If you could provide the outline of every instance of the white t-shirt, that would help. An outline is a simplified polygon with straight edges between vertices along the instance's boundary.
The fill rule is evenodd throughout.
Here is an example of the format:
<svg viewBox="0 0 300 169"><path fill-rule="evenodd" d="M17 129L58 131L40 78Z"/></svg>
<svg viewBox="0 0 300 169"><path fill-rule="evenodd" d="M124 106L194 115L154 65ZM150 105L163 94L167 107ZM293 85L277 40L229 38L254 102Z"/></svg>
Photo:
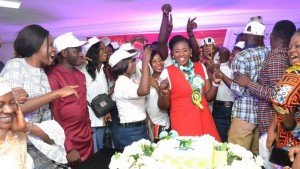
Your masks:
<svg viewBox="0 0 300 169"><path fill-rule="evenodd" d="M84 73L86 79L87 95L87 100L90 104L92 100L92 99L96 97L97 95L105 93L108 93L108 86L105 74L103 69L104 65L102 63L102 65L99 72L96 70L96 76L94 81L84 66L80 71L83 73ZM91 119L91 127L100 127L105 125L103 119L103 117L100 118L96 117L96 116L90 106L88 106L90 121Z"/></svg>
<svg viewBox="0 0 300 169"><path fill-rule="evenodd" d="M129 123L134 122L141 121L146 119L145 100L145 96L141 96L141 97L137 95L137 91L139 87L139 84L131 79L123 75L120 75L116 81L115 83L114 94L112 95L112 99L116 102L119 114L120 122L121 123Z"/></svg>
<svg viewBox="0 0 300 169"><path fill-rule="evenodd" d="M159 79L159 83L163 80L167 78L169 82L169 88L171 91L172 86L169 75L168 70L165 68L162 72ZM201 64L205 75L205 79L208 80L209 79L206 68L205 67L202 63L199 64Z"/></svg>
<svg viewBox="0 0 300 169"><path fill-rule="evenodd" d="M168 56L164 62L164 66L165 68L171 65L173 65L173 61L171 55L172 54L168 54Z"/></svg>
<svg viewBox="0 0 300 169"><path fill-rule="evenodd" d="M158 94L155 88L151 86L150 89L150 93L147 97L146 102L146 109L151 120L154 124L164 126L168 129L170 127L170 123L168 114L166 111L160 110L157 103L158 101Z"/></svg>
<svg viewBox="0 0 300 169"><path fill-rule="evenodd" d="M232 92L226 85L222 80L220 83L220 87L219 85L216 98L216 100L223 101L229 101L233 102L234 101L234 97ZM224 63L221 63L220 65L220 69L225 75L231 79L233 79L233 73L229 66L228 67L228 62Z"/></svg>

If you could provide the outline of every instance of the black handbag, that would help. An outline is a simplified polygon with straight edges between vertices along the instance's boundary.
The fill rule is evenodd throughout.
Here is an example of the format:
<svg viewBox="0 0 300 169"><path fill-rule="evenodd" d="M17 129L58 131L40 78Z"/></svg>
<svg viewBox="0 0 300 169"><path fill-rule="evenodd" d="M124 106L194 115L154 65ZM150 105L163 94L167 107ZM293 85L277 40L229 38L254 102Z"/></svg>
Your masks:
<svg viewBox="0 0 300 169"><path fill-rule="evenodd" d="M90 104L88 103L90 107L91 107L95 114L98 118L102 117L108 113L113 109L116 108L116 102L112 100L110 96L107 94L105 93L97 95L93 100L92 100Z"/></svg>

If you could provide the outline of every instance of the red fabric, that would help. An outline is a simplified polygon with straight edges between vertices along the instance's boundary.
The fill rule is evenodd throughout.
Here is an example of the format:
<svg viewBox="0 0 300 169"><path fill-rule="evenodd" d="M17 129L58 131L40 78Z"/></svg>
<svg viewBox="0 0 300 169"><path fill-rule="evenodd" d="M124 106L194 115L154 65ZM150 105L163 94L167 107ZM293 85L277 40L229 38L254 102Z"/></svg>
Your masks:
<svg viewBox="0 0 300 169"><path fill-rule="evenodd" d="M215 30L199 30L194 31L195 38L198 40L200 40L206 37L210 37L214 38L217 47L218 46L223 46L227 30L228 29L219 29ZM109 37L112 42L114 41L119 43L122 44L130 41L135 37L144 37L148 43L153 43L151 42L157 41L158 35L158 33L142 33L140 34L134 34L118 35L106 36L108 37ZM182 35L186 37L188 37L186 31L182 31L184 32L172 32L171 36L170 34L169 41L173 36L178 35ZM105 36L98 36L99 40L100 39Z"/></svg>
<svg viewBox="0 0 300 169"><path fill-rule="evenodd" d="M167 68L172 86L170 94L171 100L171 108L170 112L171 124L171 128L179 133L180 136L199 136L205 134L209 134L214 137L218 141L220 141L220 137L217 131L214 121L210 112L209 107L205 98L203 94L202 100L202 104L204 107L203 111L197 106L193 104L191 99L192 89L188 81L184 77L182 73L178 68L172 65ZM201 64L199 63L194 63L195 74L200 75L205 81L205 74Z"/></svg>
<svg viewBox="0 0 300 169"><path fill-rule="evenodd" d="M281 148L289 146L291 147L298 146L300 144L300 140L297 140L299 139L293 137L293 133L290 131L285 131L282 126L282 118L276 114L275 117L276 119L277 117L277 132L278 136L277 147ZM300 117L295 116L294 119L297 123L300 121Z"/></svg>
<svg viewBox="0 0 300 169"><path fill-rule="evenodd" d="M75 89L79 95L78 100L75 95L72 95L64 98L60 98L53 101L51 105L51 109L54 119L61 125L65 132L66 137L65 144L66 151L68 152L73 149L77 150L80 154L83 161L85 160L93 154L92 130L88 112L87 109L86 92L85 77L83 73L76 69L71 71L60 65L58 65L49 73L48 77L49 81L52 91L71 85L78 85L79 87Z"/></svg>

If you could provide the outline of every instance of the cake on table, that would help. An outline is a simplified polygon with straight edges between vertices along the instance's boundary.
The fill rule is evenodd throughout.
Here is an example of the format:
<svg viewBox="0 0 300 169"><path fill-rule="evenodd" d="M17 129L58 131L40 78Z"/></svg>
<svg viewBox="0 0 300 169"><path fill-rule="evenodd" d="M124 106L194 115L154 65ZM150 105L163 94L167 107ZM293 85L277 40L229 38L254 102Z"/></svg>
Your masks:
<svg viewBox="0 0 300 169"><path fill-rule="evenodd" d="M261 157L256 157L249 151L238 145L217 142L211 135L205 135L197 137L179 136L174 135L176 137L168 135L156 144L143 139L128 146L124 149L123 153L116 153L112 158L109 167L111 169L187 169L185 168L192 169L236 169L244 168L255 169L260 169L263 164Z"/></svg>

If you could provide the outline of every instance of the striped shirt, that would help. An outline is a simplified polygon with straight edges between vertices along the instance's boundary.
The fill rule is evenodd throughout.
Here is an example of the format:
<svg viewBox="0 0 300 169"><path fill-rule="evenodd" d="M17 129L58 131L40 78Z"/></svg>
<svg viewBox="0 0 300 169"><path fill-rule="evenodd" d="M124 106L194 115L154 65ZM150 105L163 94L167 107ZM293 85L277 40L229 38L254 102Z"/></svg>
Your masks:
<svg viewBox="0 0 300 169"><path fill-rule="evenodd" d="M238 54L235 58L232 63L232 71L241 73L249 76L253 82L256 82L258 77L259 72L263 64L263 62L269 51L269 49L265 47L254 47L256 48L251 48L244 50ZM251 96L248 88L239 86L237 83L231 82L231 89L233 92L235 98L232 113L232 118L239 118L245 121L253 124L257 124L257 102L258 100L256 96Z"/></svg>
<svg viewBox="0 0 300 169"><path fill-rule="evenodd" d="M275 49L270 51L267 57L264 62L258 78L257 83L251 82L249 86L250 94L254 95L259 97L258 108L257 114L258 118L259 130L260 134L266 133L268 129L276 112L272 105L270 100L271 94L273 89L279 81L286 69L290 66L288 54L287 55L288 49Z"/></svg>

